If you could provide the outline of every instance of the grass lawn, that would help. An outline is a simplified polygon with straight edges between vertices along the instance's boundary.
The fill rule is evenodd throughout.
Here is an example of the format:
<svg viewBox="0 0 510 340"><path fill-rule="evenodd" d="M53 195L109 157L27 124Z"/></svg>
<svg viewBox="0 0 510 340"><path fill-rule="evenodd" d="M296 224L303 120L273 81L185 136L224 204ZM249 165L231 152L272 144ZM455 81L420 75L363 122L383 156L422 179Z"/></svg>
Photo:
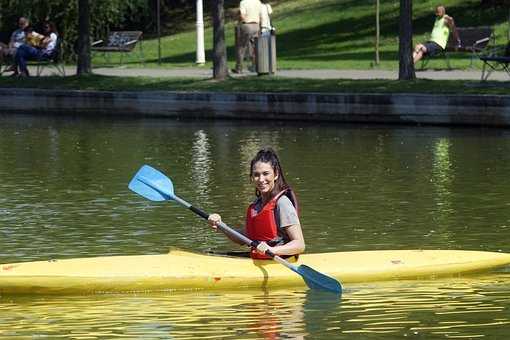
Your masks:
<svg viewBox="0 0 510 340"><path fill-rule="evenodd" d="M278 0L272 3L274 10L273 21L277 29L278 66L282 69L370 69L374 66L375 0ZM80 78L74 77L58 78L52 77L32 78L21 81L0 76L0 87L100 90L148 91L152 90L254 92L328 92L389 93L393 92L487 94L510 94L510 88L503 82L420 80L408 82L381 80L328 80L294 79L274 77L250 77L231 79L220 83L205 79L174 78L113 77L94 75ZM142 43L146 62L145 67L159 68L194 67L196 45L194 28L183 24L183 32L162 37L162 64L157 63L158 39L147 39ZM508 40L508 9L480 9L480 0L444 0L447 12L454 17L458 26L494 25L497 44L504 45ZM395 0L381 0L381 63L378 68L394 70L398 69L398 24L399 2ZM433 10L438 1L423 0L414 2L414 42L424 41L430 32L434 18ZM230 67L234 66L234 21L230 18L227 22L226 34ZM470 62L469 55L458 55L450 57L452 66L457 69L466 69ZM211 67L212 29L206 25L206 67ZM127 67L141 67L137 55L132 55L125 60ZM445 68L445 61L439 58L428 63L430 68ZM93 61L94 67L106 66L102 57L96 54Z"/></svg>
<svg viewBox="0 0 510 340"><path fill-rule="evenodd" d="M272 2L274 12L272 20L277 29L278 67L284 69L367 69L374 67L375 15L375 0L277 0ZM158 51L157 39L148 39L143 42L143 48L148 67L188 67L194 65L196 58L196 40L194 27L185 31L162 38L162 65L157 65ZM508 40L508 9L498 8L480 9L480 0L444 0L448 15L453 16L458 26L472 26L491 25L495 28L497 44L504 45ZM395 0L381 0L381 18L380 69L398 69L398 26L399 2ZM413 1L414 43L425 41L430 33L434 19L434 8L438 2L430 0ZM235 57L234 44L234 19L228 19L226 26L227 53L230 67L234 66ZM205 34L205 42L207 66L211 67L212 30L207 23ZM465 54L452 55L452 67L461 69L469 66L469 56ZM443 59L430 61L429 68L446 68ZM98 55L93 62L96 67L104 64L104 59ZM134 56L128 59L128 65L139 66L137 58ZM206 16L206 22L210 22L210 18Z"/></svg>
<svg viewBox="0 0 510 340"><path fill-rule="evenodd" d="M283 78L265 76L261 77L253 76L241 78L231 78L222 82L204 79L182 78L117 77L93 75L84 77L33 77L21 80L12 78L0 77L0 87L9 88L30 88L68 90L132 91L202 91L225 92L308 92L331 93L396 93L477 94L510 94L510 87L500 82L488 82L482 83L478 81L442 80L392 81L384 80L346 80L330 79L324 80Z"/></svg>

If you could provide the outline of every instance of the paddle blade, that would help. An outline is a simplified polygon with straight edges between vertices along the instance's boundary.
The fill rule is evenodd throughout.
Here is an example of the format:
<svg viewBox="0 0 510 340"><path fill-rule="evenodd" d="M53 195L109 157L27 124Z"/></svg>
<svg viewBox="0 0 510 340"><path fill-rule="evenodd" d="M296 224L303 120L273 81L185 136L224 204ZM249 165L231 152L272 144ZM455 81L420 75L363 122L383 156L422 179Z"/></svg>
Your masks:
<svg viewBox="0 0 510 340"><path fill-rule="evenodd" d="M128 188L138 194L150 200L155 201L173 200L175 196L174 194L174 190L172 181L162 173L148 165L142 166L129 183Z"/></svg>
<svg viewBox="0 0 510 340"><path fill-rule="evenodd" d="M302 276L309 288L314 289L320 289L327 290L334 293L338 294L342 294L342 287L339 281L335 279L321 273L305 265L301 265L297 268L297 272Z"/></svg>

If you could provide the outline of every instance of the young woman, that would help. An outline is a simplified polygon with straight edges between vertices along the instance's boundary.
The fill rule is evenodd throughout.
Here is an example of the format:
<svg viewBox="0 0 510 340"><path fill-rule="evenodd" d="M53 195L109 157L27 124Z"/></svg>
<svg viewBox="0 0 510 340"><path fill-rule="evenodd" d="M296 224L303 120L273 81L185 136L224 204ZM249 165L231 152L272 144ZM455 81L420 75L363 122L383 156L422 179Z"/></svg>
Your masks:
<svg viewBox="0 0 510 340"><path fill-rule="evenodd" d="M285 180L281 165L276 154L271 148L260 150L252 160L250 166L250 179L255 188L256 200L247 208L245 234L249 239L261 241L257 249L251 251L251 257L257 259L268 259L264 254L267 249L279 256L290 256L297 255L303 252L305 248L305 243L297 211L297 201L292 190ZM217 214L210 214L209 223L215 230L221 221L221 216ZM237 239L230 238L234 241L240 243Z"/></svg>

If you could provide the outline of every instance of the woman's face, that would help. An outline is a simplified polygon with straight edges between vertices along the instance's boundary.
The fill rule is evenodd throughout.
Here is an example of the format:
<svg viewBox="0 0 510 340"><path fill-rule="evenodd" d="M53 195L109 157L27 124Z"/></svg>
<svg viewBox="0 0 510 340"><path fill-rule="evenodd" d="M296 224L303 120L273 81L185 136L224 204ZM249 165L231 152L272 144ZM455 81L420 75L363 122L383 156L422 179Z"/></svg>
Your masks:
<svg viewBox="0 0 510 340"><path fill-rule="evenodd" d="M263 195L267 195L271 193L275 185L275 182L278 177L270 163L267 163L259 161L254 164L252 171L251 178L252 182L258 191Z"/></svg>

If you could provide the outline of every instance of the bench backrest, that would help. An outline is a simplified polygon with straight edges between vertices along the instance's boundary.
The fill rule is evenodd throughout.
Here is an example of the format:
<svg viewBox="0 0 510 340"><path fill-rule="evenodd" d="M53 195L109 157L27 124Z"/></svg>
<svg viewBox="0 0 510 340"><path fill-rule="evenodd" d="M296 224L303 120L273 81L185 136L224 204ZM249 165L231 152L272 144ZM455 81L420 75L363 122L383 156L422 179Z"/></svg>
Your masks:
<svg viewBox="0 0 510 340"><path fill-rule="evenodd" d="M51 59L55 62L60 62L63 56L62 55L62 38L58 36L54 51L53 52L51 56Z"/></svg>
<svg viewBox="0 0 510 340"><path fill-rule="evenodd" d="M136 44L140 39L142 35L142 31L111 31L108 36L107 41L105 46L109 47L113 47L126 48L133 49ZM131 44L127 45L127 43L135 41Z"/></svg>
<svg viewBox="0 0 510 340"><path fill-rule="evenodd" d="M461 46L458 50L470 50L476 45L477 50L484 49L488 45L492 38L493 34L493 28L490 26L480 26L478 27L457 27L457 31L461 42ZM457 42L454 36L452 31L448 40L447 46L446 50L455 50L457 46Z"/></svg>

